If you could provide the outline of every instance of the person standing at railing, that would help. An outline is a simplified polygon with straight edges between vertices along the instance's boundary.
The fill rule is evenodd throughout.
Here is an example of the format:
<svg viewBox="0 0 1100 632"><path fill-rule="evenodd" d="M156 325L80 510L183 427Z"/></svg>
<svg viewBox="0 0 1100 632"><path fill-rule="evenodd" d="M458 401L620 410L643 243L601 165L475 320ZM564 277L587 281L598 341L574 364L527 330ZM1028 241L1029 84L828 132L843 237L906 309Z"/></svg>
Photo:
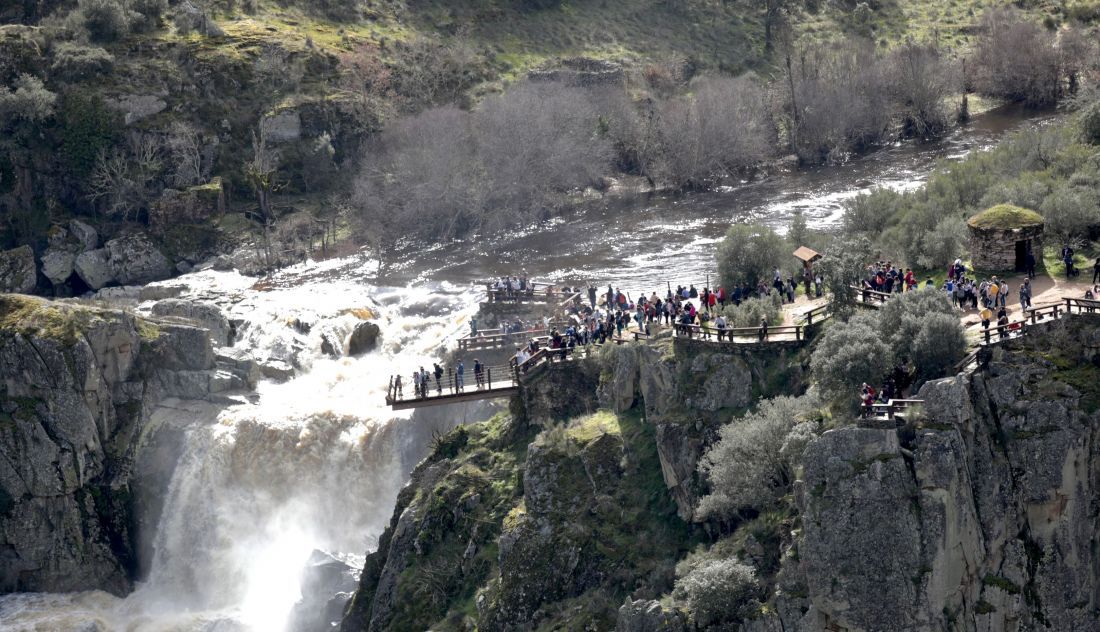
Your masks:
<svg viewBox="0 0 1100 632"><path fill-rule="evenodd" d="M1019 292L1019 297L1022 311L1031 308L1031 292L1030 279L1025 278L1022 286Z"/></svg>
<svg viewBox="0 0 1100 632"><path fill-rule="evenodd" d="M435 383L437 391L437 394L442 395L442 387L441 382L444 371L442 367L437 363L433 363L433 371L435 379Z"/></svg>
<svg viewBox="0 0 1100 632"><path fill-rule="evenodd" d="M768 323L766 317L762 317L759 330L759 338L761 342L766 341L768 336Z"/></svg>
<svg viewBox="0 0 1100 632"><path fill-rule="evenodd" d="M475 338L478 334L478 320L476 316L471 317L470 322L470 327L471 331L470 336Z"/></svg>
<svg viewBox="0 0 1100 632"><path fill-rule="evenodd" d="M395 376L394 389L395 394L398 399L403 398L403 391L402 378L399 374Z"/></svg>
<svg viewBox="0 0 1100 632"><path fill-rule="evenodd" d="M998 319L997 320L998 331L1002 340L1008 338L1009 334L1009 320L1006 308L1002 305L997 312Z"/></svg>
<svg viewBox="0 0 1100 632"><path fill-rule="evenodd" d="M715 321L715 326L717 330L717 341L722 342L724 338L727 325L726 319L723 313L719 312L719 314ZM732 341L732 334L731 336L731 343Z"/></svg>
<svg viewBox="0 0 1100 632"><path fill-rule="evenodd" d="M474 371L476 387L479 390L484 387L484 366L481 364L479 359L475 358L474 365Z"/></svg>
<svg viewBox="0 0 1100 632"><path fill-rule="evenodd" d="M464 388L464 366L463 361L459 358L457 365L455 375L455 384L457 392L462 392Z"/></svg>

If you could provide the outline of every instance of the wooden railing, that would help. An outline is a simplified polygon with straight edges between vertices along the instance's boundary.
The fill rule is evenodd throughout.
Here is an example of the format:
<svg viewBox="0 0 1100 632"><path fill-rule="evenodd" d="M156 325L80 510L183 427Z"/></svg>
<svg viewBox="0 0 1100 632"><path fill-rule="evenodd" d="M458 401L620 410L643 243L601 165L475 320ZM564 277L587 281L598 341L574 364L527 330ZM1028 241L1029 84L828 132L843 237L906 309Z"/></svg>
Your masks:
<svg viewBox="0 0 1100 632"><path fill-rule="evenodd" d="M429 373L427 387L418 393L412 376L406 383L404 376L390 376L386 399L387 404L391 405L402 402L443 398L465 393L482 392L486 393L513 388L517 385L515 373L509 365L496 365L494 366L483 366L481 376L477 375L472 366L465 368L461 381L454 368L450 366L437 382L434 373Z"/></svg>
<svg viewBox="0 0 1100 632"><path fill-rule="evenodd" d="M861 302L866 305L872 305L877 306L883 304L891 298L893 294L863 288L853 285L849 287L856 292Z"/></svg>
<svg viewBox="0 0 1100 632"><path fill-rule="evenodd" d="M917 407L923 405L924 400L916 399L891 399L884 403L874 403L870 407L874 417L878 419L887 420L894 420L896 416L900 413L908 412Z"/></svg>
<svg viewBox="0 0 1100 632"><path fill-rule="evenodd" d="M1066 313L1077 313L1096 314L1100 313L1100 300L1096 300L1080 298L1065 298L1065 309Z"/></svg>
<svg viewBox="0 0 1100 632"><path fill-rule="evenodd" d="M488 302L536 303L551 304L557 302L559 306L564 306L570 302L581 297L582 292L570 290L566 291L555 289L552 284L537 282L529 282L526 289L509 291L505 289L497 289L494 282L485 284Z"/></svg>
<svg viewBox="0 0 1100 632"><path fill-rule="evenodd" d="M815 321L819 323L831 317L832 315L832 302L830 301L825 304L803 313L801 316L804 321L804 325L807 327L813 326Z"/></svg>
<svg viewBox="0 0 1100 632"><path fill-rule="evenodd" d="M790 342L789 336L794 335L794 341L801 341L805 339L806 327L802 325L757 327L744 327L726 328L720 331L712 322L705 326L693 324L678 324L674 325L676 335L691 338L699 338L705 340L709 340L711 336L715 336L718 342L736 342L735 338L756 338L756 342ZM789 337L783 340L778 339L782 336Z"/></svg>

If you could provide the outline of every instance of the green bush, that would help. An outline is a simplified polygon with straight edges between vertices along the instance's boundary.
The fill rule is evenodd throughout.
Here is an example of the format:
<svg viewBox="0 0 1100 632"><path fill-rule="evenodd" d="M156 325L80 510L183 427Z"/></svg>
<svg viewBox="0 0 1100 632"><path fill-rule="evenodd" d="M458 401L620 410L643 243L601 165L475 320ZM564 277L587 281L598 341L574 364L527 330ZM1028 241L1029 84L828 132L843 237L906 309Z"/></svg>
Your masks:
<svg viewBox="0 0 1100 632"><path fill-rule="evenodd" d="M854 410L859 402L859 389L863 383L879 386L893 365L893 356L891 348L881 337L875 325L873 314L861 313L846 323L835 322L825 332L811 358L812 375L823 396L835 404L840 410Z"/></svg>
<svg viewBox="0 0 1100 632"><path fill-rule="evenodd" d="M835 323L826 332L811 358L812 374L824 396L840 409L854 410L858 403L859 387L865 382L877 388L900 359L907 358L915 365L917 382L942 377L965 355L966 341L962 326L944 291L933 288L922 288L893 297L877 311L860 313L846 323Z"/></svg>
<svg viewBox="0 0 1100 632"><path fill-rule="evenodd" d="M1100 101L1097 101L1085 108L1080 115L1080 127L1082 136L1085 142L1095 145L1100 144Z"/></svg>
<svg viewBox="0 0 1100 632"><path fill-rule="evenodd" d="M753 568L734 559L703 561L676 582L673 595L685 602L694 619L697 626L705 627L730 622L738 622L747 616L760 587Z"/></svg>
<svg viewBox="0 0 1100 632"><path fill-rule="evenodd" d="M106 74L112 70L114 63L114 57L103 48L83 45L71 42L63 42L55 48L51 70L53 76L70 82L75 82L90 79L96 76Z"/></svg>
<svg viewBox="0 0 1100 632"><path fill-rule="evenodd" d="M720 311L726 316L728 327L758 327L762 319L766 319L768 323L775 324L780 321L782 300L778 294L774 293L770 296L762 299L758 298L743 300L740 305L728 304Z"/></svg>
<svg viewBox="0 0 1100 632"><path fill-rule="evenodd" d="M1045 229L1047 233L1054 236L1060 243L1078 243L1088 237L1090 227L1100 225L1100 197L1093 189L1067 186L1060 186L1052 191L1042 204L1041 210L1045 220Z"/></svg>
<svg viewBox="0 0 1100 632"><path fill-rule="evenodd" d="M129 0L128 6L132 13L129 27L132 32L150 32L160 27L163 23L163 16L168 10L168 0Z"/></svg>
<svg viewBox="0 0 1100 632"><path fill-rule="evenodd" d="M21 122L33 124L41 122L52 115L57 95L46 89L42 81L35 77L24 74L16 79L14 89L8 89L0 86L0 131L12 125Z"/></svg>
<svg viewBox="0 0 1100 632"><path fill-rule="evenodd" d="M697 515L701 518L726 520L734 517L740 509L749 508L761 509L772 503L787 490L793 478L793 469L802 453L792 448L805 438L805 433L800 431L799 438L788 446L788 436L799 421L814 409L815 403L811 398L779 397L762 401L756 411L734 420L720 429L719 439L703 457L699 466L701 474L709 481L711 493L700 500Z"/></svg>
<svg viewBox="0 0 1100 632"><path fill-rule="evenodd" d="M99 96L74 91L65 97L60 114L61 157L64 163L77 178L83 178L90 173L99 154L111 146L116 130L120 128L117 113L110 110Z"/></svg>
<svg viewBox="0 0 1100 632"><path fill-rule="evenodd" d="M730 288L748 281L754 285L760 281L770 282L774 268L781 268L792 260L785 240L764 224L733 224L718 247L717 254L717 266L721 281L725 287Z"/></svg>
<svg viewBox="0 0 1100 632"><path fill-rule="evenodd" d="M110 42L115 41L127 35L130 31L131 24L135 19L139 19L140 15L130 9L127 3L120 0L79 0L77 9L74 15L78 23L83 25L92 40L98 42Z"/></svg>

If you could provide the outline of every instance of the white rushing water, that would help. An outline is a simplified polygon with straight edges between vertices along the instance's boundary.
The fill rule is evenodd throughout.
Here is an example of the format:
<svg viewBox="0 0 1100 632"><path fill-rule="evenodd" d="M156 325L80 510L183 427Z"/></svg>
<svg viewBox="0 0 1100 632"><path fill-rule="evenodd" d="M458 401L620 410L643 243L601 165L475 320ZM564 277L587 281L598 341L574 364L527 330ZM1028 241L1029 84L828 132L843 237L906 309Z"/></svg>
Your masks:
<svg viewBox="0 0 1100 632"><path fill-rule="evenodd" d="M405 374L440 357L442 348L465 331L481 297L475 280L525 269L534 279L622 283L623 290L647 292L678 280L698 282L711 267L713 246L732 220L756 217L780 226L796 208L805 211L812 226L836 225L843 201L875 185L908 190L922 183L936 160L984 147L1022 119L1011 120L989 119L936 145L895 147L843 166L801 172L707 195L650 199L612 205L485 242L475 241L411 253L385 277L376 277L376 263L357 256L295 266L261 281L235 273L205 271L160 284L184 286L183 297L215 304L241 323L237 344L259 360L277 359L300 367L297 377L285 383L260 382L257 401L224 409L205 407L161 411L184 433L183 450L171 479L153 542L154 553L147 577L128 598L101 593L12 595L0 598L0 630L280 632L300 596L302 572L313 550L329 551L358 566L389 520L396 496L415 462L424 456L433 432L486 416L484 405L457 406L396 414L383 405L388 375ZM321 352L324 341L344 341L364 313L366 309L382 329L381 347L363 356L333 358Z"/></svg>
<svg viewBox="0 0 1100 632"><path fill-rule="evenodd" d="M257 402L225 408L194 406L185 411L166 412L184 432L183 450L170 483L154 543L155 555L147 578L124 600L101 592L62 595L11 595L0 600L0 628L6 630L281 631L300 596L301 573L314 549L332 552L358 568L390 518L394 501L412 466L424 454L433 432L446 430L483 407L458 405L416 415L391 412L383 403L388 376L395 371L409 374L464 329L480 298L473 288L423 284L417 290L366 284L361 268L371 264L354 257L292 267L257 285L257 280L234 273L206 271L164 283L186 287L182 297L218 304L231 318L242 320L238 344L262 360L271 358L299 364L299 376L285 383L260 382ZM331 357L321 352L323 339L345 341L367 310L384 331L379 348L360 357ZM310 323L308 332L292 323Z"/></svg>

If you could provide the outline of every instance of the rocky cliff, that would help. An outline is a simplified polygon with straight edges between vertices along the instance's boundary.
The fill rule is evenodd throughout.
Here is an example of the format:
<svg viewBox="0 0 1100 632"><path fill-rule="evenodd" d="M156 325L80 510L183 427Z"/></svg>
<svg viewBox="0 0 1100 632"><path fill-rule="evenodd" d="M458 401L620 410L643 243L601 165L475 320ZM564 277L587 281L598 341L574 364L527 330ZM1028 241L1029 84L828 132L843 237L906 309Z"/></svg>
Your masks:
<svg viewBox="0 0 1100 632"><path fill-rule="evenodd" d="M1045 332L984 353L981 370L926 384L919 394L926 401L922 417L901 430L878 430L848 426L824 433L807 447L797 499L802 528L783 564L775 611L748 626L755 630L1083 630L1100 628L1100 558L1095 517L1100 509L1100 459L1096 439L1100 426L1100 325L1093 316L1063 319Z"/></svg>
<svg viewBox="0 0 1100 632"><path fill-rule="evenodd" d="M140 540L135 495L158 496L156 490L139 490L133 475L138 447L148 440L154 429L150 421L156 405L169 397L209 398L221 383L234 381L227 374L219 378L218 363L205 330L185 325L144 321L124 312L51 302L19 295L0 295L0 559L0 591L68 591L98 589L120 594L128 592L139 569Z"/></svg>
<svg viewBox="0 0 1100 632"><path fill-rule="evenodd" d="M758 632L1098 629L1100 561L1095 518L1100 508L1097 432L1100 428L1100 322L1087 315L1062 320L1031 336L983 352L977 370L926 384L918 394L926 404L896 429L829 419L805 449L792 494L733 525L695 524L693 513L701 488L695 469L718 424L747 409L761 396L801 390L806 376L798 352L717 354L699 345L641 344L608 349L601 355L598 377L547 375L513 406L513 413L441 438L432 456L417 468L377 552L369 556L360 587L343 622L343 630L488 629L687 630L698 624L694 611L672 591L678 568L701 558L734 558L752 567L760 580L756 603L720 628ZM594 389L600 408L592 412L559 406L564 401L591 408Z"/></svg>
<svg viewBox="0 0 1100 632"><path fill-rule="evenodd" d="M696 493L695 462L717 424L776 388L802 388L800 356L784 352L728 355L690 350L668 339L656 343L611 347L584 363L555 365L530 379L510 411L486 423L460 428L438 441L433 454L416 468L376 552L369 555L359 588L342 623L344 631L446 629L508 630L546 628L583 622L590 629L612 629L623 598L653 599L671 590L676 561L702 540L702 530L680 517L691 514Z"/></svg>

